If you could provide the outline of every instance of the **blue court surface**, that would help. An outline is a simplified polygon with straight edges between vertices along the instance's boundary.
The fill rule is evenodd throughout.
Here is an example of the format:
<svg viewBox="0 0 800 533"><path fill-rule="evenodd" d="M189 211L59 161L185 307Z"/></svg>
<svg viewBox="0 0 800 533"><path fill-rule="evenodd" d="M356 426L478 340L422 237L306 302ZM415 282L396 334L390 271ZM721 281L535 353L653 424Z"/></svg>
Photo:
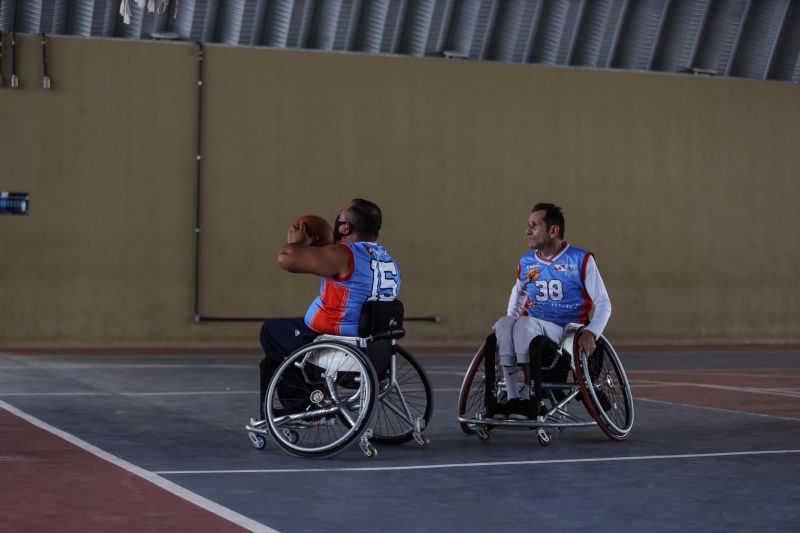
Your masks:
<svg viewBox="0 0 800 533"><path fill-rule="evenodd" d="M153 479L165 479L223 508L250 529L292 532L321 531L756 531L798 531L800 513L800 351L633 352L620 349L620 354L633 386L636 419L629 440L613 443L596 426L555 432L552 446L544 448L531 431L496 431L488 444L462 432L456 419L458 392L472 353L418 354L434 388L435 413L426 433L432 442L424 449L413 443L379 446L379 457L367 460L355 445L334 458L315 460L290 457L270 442L262 452L253 448L242 427L257 411L258 355L41 355L0 354L0 406L101 450L114 459L143 469Z"/></svg>

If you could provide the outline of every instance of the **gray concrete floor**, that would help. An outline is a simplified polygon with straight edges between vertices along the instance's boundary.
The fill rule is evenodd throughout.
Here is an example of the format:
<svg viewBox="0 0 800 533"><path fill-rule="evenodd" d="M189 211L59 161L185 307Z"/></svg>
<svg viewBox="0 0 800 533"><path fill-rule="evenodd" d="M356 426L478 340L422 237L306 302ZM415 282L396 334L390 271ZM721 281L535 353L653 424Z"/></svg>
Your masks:
<svg viewBox="0 0 800 533"><path fill-rule="evenodd" d="M263 452L252 447L242 428L246 420L257 412L257 356L189 356L34 356L0 355L0 400L101 449L278 531L451 531L556 530L711 531L796 530L800 514L800 409L795 416L776 416L682 403L678 394L674 401L647 400L647 389L634 386L636 421L629 441L610 442L598 428L578 428L555 434L551 447L541 448L533 432L497 431L489 444L461 432L455 419L458 390L472 354L419 355L435 390L435 413L426 434L433 440L429 447L382 445L378 459L365 459L356 446L331 459L311 460L288 456L271 443ZM639 371L713 369L738 370L778 368L796 373L800 366L800 353L621 353L626 370L635 377ZM800 401L800 383L796 382L774 401Z"/></svg>

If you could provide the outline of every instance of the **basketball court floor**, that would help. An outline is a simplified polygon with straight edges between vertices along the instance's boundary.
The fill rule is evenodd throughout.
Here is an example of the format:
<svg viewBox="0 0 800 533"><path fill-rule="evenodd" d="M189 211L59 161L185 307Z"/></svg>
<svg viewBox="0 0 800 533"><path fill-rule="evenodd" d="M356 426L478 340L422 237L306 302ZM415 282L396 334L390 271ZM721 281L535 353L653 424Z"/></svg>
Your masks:
<svg viewBox="0 0 800 533"><path fill-rule="evenodd" d="M797 531L800 514L800 347L639 351L622 347L618 350L633 387L636 420L628 441L612 442L596 427L569 429L555 434L551 447L541 447L533 431L496 431L488 444L461 432L456 416L458 390L472 355L467 349L443 353L415 350L434 387L435 413L426 434L433 442L424 449L412 443L380 446L378 458L366 459L355 445L332 459L313 460L290 457L270 442L262 452L253 448L242 427L257 410L257 354L238 352L171 353L123 352L0 352L0 531L240 531L529 531L543 529L554 531Z"/></svg>

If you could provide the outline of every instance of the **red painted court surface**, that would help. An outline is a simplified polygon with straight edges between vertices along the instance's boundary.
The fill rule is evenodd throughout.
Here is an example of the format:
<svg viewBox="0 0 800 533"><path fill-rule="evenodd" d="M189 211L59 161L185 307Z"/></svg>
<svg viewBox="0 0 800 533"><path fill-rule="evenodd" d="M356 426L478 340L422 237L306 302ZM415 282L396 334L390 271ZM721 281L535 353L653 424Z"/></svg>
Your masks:
<svg viewBox="0 0 800 533"><path fill-rule="evenodd" d="M201 508L137 475L98 457L4 409L0 409L0 500L2 504L0 515L0 531L76 531L173 531L228 532L245 531L242 527Z"/></svg>
<svg viewBox="0 0 800 533"><path fill-rule="evenodd" d="M0 353L0 531L438 531L502 531L510 528L585 531L796 531L800 510L800 348L619 351L634 390L636 421L629 441L610 442L597 428L574 428L554 435L553 446L541 448L532 432L497 431L488 445L461 433L455 418L457 393L472 354L470 349L451 353L417 352L434 388L435 412L426 434L433 440L430 447L383 445L376 460L365 459L355 446L332 460L305 460L288 456L271 444L263 452L252 448L242 428L257 406L257 355L250 353L101 353Z"/></svg>

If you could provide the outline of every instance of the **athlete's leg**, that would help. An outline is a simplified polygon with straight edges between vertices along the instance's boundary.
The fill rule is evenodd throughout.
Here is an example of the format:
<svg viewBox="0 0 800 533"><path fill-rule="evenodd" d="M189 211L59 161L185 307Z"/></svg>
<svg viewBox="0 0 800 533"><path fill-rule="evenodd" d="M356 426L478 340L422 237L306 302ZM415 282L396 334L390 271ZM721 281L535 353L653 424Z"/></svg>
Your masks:
<svg viewBox="0 0 800 533"><path fill-rule="evenodd" d="M264 357L260 363L260 393L259 408L260 418L264 419L264 401L271 378L285 357L297 349L313 341L318 334L306 326L302 318L290 318L286 319L271 319L264 322L260 332L260 343L264 352Z"/></svg>
<svg viewBox="0 0 800 533"><path fill-rule="evenodd" d="M494 325L494 329L497 339L498 352L500 365L503 371L507 394L509 400L519 399L519 394L517 386L517 359L515 355L513 336L513 331L515 323L517 319L511 316L503 316Z"/></svg>
<svg viewBox="0 0 800 533"><path fill-rule="evenodd" d="M534 339L541 337L560 340L563 333L563 328L555 324L532 317L521 317L515 324L513 335L517 361L522 364L527 387L533 380L535 403L529 407L534 415L538 413L538 406L541 402L542 394L541 385L542 381L541 370L541 355L540 350L531 350ZM530 353L539 354L535 361L530 362ZM534 367L531 369L531 362Z"/></svg>

